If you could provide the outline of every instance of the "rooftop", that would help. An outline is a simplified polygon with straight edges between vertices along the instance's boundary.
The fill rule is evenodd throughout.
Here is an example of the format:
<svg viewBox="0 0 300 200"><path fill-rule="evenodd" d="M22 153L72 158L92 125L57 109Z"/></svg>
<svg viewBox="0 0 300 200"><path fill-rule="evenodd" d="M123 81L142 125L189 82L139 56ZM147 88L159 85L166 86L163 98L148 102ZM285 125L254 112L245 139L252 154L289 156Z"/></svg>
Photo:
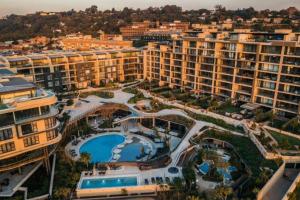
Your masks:
<svg viewBox="0 0 300 200"><path fill-rule="evenodd" d="M13 92L15 91L27 89L36 88L36 86L32 83L31 83L24 79L20 77L13 77L9 78L4 78L0 79L0 94L3 93Z"/></svg>

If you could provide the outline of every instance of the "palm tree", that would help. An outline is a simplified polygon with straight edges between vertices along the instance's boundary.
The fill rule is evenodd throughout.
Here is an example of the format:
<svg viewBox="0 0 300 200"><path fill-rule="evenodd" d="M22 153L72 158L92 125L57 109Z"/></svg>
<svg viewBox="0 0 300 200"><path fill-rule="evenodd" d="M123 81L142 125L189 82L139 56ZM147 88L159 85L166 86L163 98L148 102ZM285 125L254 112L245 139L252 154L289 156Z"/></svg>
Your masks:
<svg viewBox="0 0 300 200"><path fill-rule="evenodd" d="M87 170L88 168L88 166L91 160L91 155L89 153L85 152L83 152L82 154L81 152L80 158L80 162L84 164L85 165L86 165Z"/></svg>
<svg viewBox="0 0 300 200"><path fill-rule="evenodd" d="M215 189L215 193L216 199L222 200L226 200L228 196L228 195L232 194L233 190L232 192L232 188L228 187L224 187L220 186L222 187L218 187Z"/></svg>
<svg viewBox="0 0 300 200"><path fill-rule="evenodd" d="M174 178L173 181L173 185L175 188L177 200L178 200L182 199L180 197L181 192L182 194L183 188L183 183L181 178Z"/></svg>

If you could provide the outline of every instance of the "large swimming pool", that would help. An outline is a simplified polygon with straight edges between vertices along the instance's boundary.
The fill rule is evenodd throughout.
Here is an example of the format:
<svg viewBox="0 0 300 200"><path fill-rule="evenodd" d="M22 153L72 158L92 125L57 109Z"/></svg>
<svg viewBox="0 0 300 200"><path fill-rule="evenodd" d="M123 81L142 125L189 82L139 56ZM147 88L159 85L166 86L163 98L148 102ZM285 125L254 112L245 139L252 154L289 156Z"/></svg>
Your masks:
<svg viewBox="0 0 300 200"><path fill-rule="evenodd" d="M120 187L137 186L137 177L120 177L116 178L100 178L83 180L80 186L81 189L88 189L105 188Z"/></svg>
<svg viewBox="0 0 300 200"><path fill-rule="evenodd" d="M80 153L86 152L90 154L91 156L91 162L94 163L101 163L110 162L112 159L113 155L113 151L118 145L123 144L125 140L125 136L119 133L111 133L102 135L99 136L91 139L82 145L79 150ZM144 151L149 151L149 146L143 144L139 142L132 142L134 143L127 144L122 148L120 153L120 157L117 161L135 161L139 159L141 155L143 147Z"/></svg>

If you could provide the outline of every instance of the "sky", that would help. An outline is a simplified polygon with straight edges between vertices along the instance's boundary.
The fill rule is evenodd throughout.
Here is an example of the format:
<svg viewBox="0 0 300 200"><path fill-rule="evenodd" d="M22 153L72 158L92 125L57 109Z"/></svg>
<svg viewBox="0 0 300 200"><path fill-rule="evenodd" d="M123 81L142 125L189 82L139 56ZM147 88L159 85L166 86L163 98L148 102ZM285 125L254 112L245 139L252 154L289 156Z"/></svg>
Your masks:
<svg viewBox="0 0 300 200"><path fill-rule="evenodd" d="M98 9L102 10L114 8L117 9L121 9L125 7L134 8L146 8L152 6L157 7L169 4L172 5L177 5L183 7L183 9L198 9L203 8L212 9L215 5L220 4L224 6L229 9L246 8L251 6L258 10L267 9L274 9L278 10L292 6L294 6L300 9L300 0L0 0L0 16L3 16L14 13L15 14L24 14L33 13L37 11L64 11L72 9L79 10L83 10L88 7L92 5L97 5Z"/></svg>

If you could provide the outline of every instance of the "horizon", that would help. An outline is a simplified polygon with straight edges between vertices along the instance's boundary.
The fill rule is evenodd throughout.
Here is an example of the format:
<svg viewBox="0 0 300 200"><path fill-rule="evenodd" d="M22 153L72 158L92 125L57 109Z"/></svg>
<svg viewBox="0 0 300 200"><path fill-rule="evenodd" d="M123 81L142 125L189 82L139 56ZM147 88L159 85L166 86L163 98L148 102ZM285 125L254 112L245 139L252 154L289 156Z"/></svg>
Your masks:
<svg viewBox="0 0 300 200"><path fill-rule="evenodd" d="M238 0L212 0L208 2L201 0L199 2L195 2L195 0L186 0L184 4L179 0L167 0L163 1L164 3L160 0L150 0L146 2L142 2L139 0L130 0L126 1L120 0L102 0L101 2L98 0L87 0L83 2L80 0L67 0L63 2L57 0L38 2L35 0L24 0L23 2L19 2L19 0L1 0L2 2L0 6L0 16L4 17L5 16L13 14L19 15L23 15L35 13L40 11L51 12L60 12L67 11L73 9L77 11L86 9L94 5L98 6L98 10L111 10L113 7L117 10L121 10L126 7L134 9L146 9L150 7L161 7L167 5L175 5L183 8L183 10L213 9L215 5L220 4L230 10L242 9L252 7L256 10L263 10L267 9L274 10L279 10L286 9L289 7L295 7L298 9L300 6L300 1L290 0L283 2L280 0L267 0L264 2L260 2L260 0L252 0L249 2L241 2Z"/></svg>

